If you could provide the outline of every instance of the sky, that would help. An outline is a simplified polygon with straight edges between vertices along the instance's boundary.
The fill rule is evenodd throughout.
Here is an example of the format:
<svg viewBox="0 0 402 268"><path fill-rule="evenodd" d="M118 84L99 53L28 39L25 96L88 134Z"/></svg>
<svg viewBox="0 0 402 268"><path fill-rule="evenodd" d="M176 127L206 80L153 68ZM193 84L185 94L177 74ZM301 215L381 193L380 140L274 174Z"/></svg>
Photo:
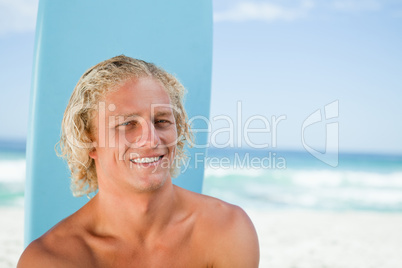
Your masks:
<svg viewBox="0 0 402 268"><path fill-rule="evenodd" d="M231 143L231 135L227 130L231 124L224 118L232 118L235 131L249 129L249 135L241 140L234 139L235 146L266 145L282 150L304 150L305 146L321 151L337 148L342 152L379 153L402 154L402 1L392 0L334 0L322 1L314 0L288 1L214 0L213 64L211 110L211 143L218 146ZM27 134L30 86L32 67L37 0L0 0L0 139L25 139Z"/></svg>

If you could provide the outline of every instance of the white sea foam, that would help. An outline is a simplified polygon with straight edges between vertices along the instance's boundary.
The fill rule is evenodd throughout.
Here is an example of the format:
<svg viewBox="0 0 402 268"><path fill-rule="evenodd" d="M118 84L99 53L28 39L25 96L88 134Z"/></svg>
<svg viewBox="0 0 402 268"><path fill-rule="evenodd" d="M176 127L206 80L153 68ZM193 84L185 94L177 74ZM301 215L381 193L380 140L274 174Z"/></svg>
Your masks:
<svg viewBox="0 0 402 268"><path fill-rule="evenodd" d="M292 175L293 183L302 186L311 187L336 187L347 186L370 187L393 188L398 188L402 190L402 172L386 173L380 173L356 171L346 171L342 170L338 171L324 170L303 170L299 171L294 171Z"/></svg>
<svg viewBox="0 0 402 268"><path fill-rule="evenodd" d="M205 171L205 176L222 178L235 175L239 177L250 178L254 178L256 177L265 178L268 182L270 178L279 180L288 178L291 185L311 188L332 187L341 187L348 186L365 187L388 188L397 188L402 190L402 172L383 173L379 172L371 172L336 169L332 170L314 170L302 169L274 170L258 168L242 168L244 169L229 167L231 168L209 168L207 167Z"/></svg>
<svg viewBox="0 0 402 268"><path fill-rule="evenodd" d="M384 173L379 173L359 172L346 172L345 174L349 181L356 185L358 184L373 187L383 187L398 188L402 189L402 172Z"/></svg>
<svg viewBox="0 0 402 268"><path fill-rule="evenodd" d="M0 163L0 182L5 183L22 183L25 181L26 163L25 159L17 159L15 160L1 160Z"/></svg>
<svg viewBox="0 0 402 268"><path fill-rule="evenodd" d="M205 176L208 177L223 177L235 175L238 176L244 176L245 178L250 177L257 177L261 176L265 173L265 169L249 168L243 168L243 169L231 167L225 168L211 168L207 167L205 170Z"/></svg>
<svg viewBox="0 0 402 268"><path fill-rule="evenodd" d="M401 211L402 207L402 172L398 171L391 173L355 171L338 169L330 170L310 170L306 169L272 170L255 169L245 170L232 169L224 170L207 170L205 185L206 191L229 202L241 202L248 207L277 205L282 206L318 208L323 209L367 209Z"/></svg>

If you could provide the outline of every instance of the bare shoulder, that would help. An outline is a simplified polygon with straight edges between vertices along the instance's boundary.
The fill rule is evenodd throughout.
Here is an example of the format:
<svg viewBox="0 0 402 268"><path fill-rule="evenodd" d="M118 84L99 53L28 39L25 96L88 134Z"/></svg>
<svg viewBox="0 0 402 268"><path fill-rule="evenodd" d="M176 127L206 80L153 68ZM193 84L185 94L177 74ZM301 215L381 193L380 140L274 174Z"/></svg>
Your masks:
<svg viewBox="0 0 402 268"><path fill-rule="evenodd" d="M193 193L190 198L195 203L198 217L195 232L202 234L201 242L210 249L211 255L213 262L213 267L258 267L259 261L259 246L257 234L252 221L243 209L237 206L209 196Z"/></svg>
<svg viewBox="0 0 402 268"><path fill-rule="evenodd" d="M18 263L17 268L22 268L29 267L33 268L40 267L50 267L54 266L59 265L61 260L59 256L44 242L42 238L37 238L39 239L32 241L24 251L21 256Z"/></svg>
<svg viewBox="0 0 402 268"><path fill-rule="evenodd" d="M182 190L186 196L185 201L188 204L193 204L194 209L198 216L198 220L204 224L208 225L212 230L216 230L220 232L224 230L225 231L229 232L234 230L238 231L237 228L245 229L255 231L253 224L249 217L243 209L238 206L228 203L216 198L209 196L192 192L187 190L182 189Z"/></svg>
<svg viewBox="0 0 402 268"><path fill-rule="evenodd" d="M17 268L23 268L27 267L31 268L42 267L76 267L82 265L82 260L87 260L84 256L88 251L84 242L78 234L80 228L74 228L73 223L71 218L67 218L59 223L54 227L42 236L29 244L22 254L18 263ZM75 261L80 261L80 263L75 263Z"/></svg>
<svg viewBox="0 0 402 268"><path fill-rule="evenodd" d="M257 234L254 226L251 220L244 210L237 206L225 203L217 207L214 215L216 218L216 227L214 230L214 235L216 242L214 263L213 267L244 267L257 268L259 265L259 244Z"/></svg>

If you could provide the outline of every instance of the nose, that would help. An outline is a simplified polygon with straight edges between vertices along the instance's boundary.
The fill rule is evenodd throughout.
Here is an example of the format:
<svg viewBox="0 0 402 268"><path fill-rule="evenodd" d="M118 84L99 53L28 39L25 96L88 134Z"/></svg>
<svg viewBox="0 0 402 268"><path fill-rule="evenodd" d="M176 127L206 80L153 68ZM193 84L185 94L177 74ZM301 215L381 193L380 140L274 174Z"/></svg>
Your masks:
<svg viewBox="0 0 402 268"><path fill-rule="evenodd" d="M157 147L160 143L160 138L158 133L153 122L147 121L149 122L144 122L140 125L142 125L141 130L141 134L138 141L135 142L137 148L138 147L148 147L153 149Z"/></svg>

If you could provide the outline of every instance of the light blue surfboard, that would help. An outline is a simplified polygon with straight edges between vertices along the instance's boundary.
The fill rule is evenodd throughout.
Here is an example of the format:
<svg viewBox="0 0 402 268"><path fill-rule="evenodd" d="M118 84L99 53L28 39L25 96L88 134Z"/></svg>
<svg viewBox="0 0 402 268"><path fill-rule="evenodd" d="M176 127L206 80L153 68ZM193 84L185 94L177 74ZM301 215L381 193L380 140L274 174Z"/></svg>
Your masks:
<svg viewBox="0 0 402 268"><path fill-rule="evenodd" d="M66 164L55 155L54 146L59 140L62 117L70 96L80 76L90 67L103 60L122 54L152 62L177 76L187 89L186 107L190 119L195 116L209 117L212 55L212 0L119 0L115 1L99 0L41 0L39 4L31 97L29 134L27 144L27 166L25 216L25 246L40 236L59 221L77 210L88 201L87 197L74 198L70 190L70 174ZM204 172L204 166L200 159L206 148L192 148L190 152L191 164L184 174L173 180L175 184L196 192L201 192ZM208 134L204 131L196 134L197 144L206 144ZM206 129L205 121L195 119L193 127Z"/></svg>

